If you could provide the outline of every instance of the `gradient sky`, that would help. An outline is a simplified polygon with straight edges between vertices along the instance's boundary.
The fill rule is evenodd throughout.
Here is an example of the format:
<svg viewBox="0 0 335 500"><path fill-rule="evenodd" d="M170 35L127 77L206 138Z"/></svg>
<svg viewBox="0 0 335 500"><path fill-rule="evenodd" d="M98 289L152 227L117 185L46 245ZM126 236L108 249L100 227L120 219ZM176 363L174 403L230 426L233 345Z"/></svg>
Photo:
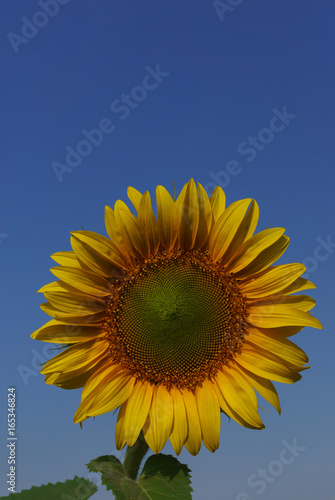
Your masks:
<svg viewBox="0 0 335 500"><path fill-rule="evenodd" d="M1 421L1 494L6 496L6 387L15 385L18 399L18 490L88 474L84 464L97 456L115 453L122 460L124 453L115 451L114 434L116 415L107 414L85 423L82 430L71 420L80 400L80 390L68 391L46 385L35 366L54 354L45 344L31 339L29 334L50 319L38 308L44 298L34 292L53 279L51 253L70 249L70 231L82 228L104 234L104 206L122 198L125 202L127 185L153 192L157 184L164 184L172 193L174 180L179 190L192 176L210 191L219 183L226 191L228 203L247 197L255 198L260 206L259 228L284 226L292 242L279 263L304 262L317 289L310 292L318 303L313 312L325 326L323 331L307 328L294 339L309 354L311 367L296 385L276 384L283 408L281 417L264 401L264 431L251 431L223 418L219 451L212 455L204 446L196 458L183 451L179 459L193 470L194 500L246 500L259 498L266 500L331 500L335 499L334 470L334 297L335 232L334 223L334 25L335 3L327 1L293 0L230 1L234 7L214 7L212 1L181 1L62 0L50 14L41 14L43 0L2 0L0 5L1 63L2 168L3 174L1 201L4 215L0 229L3 293L2 304ZM286 442L292 444L295 439L302 451L262 488L250 485L260 469L275 467ZM87 146L85 135L100 126L104 132L91 136L97 145ZM112 498L103 486L94 499ZM170 444L162 452L174 454ZM83 156L72 156L77 147Z"/></svg>

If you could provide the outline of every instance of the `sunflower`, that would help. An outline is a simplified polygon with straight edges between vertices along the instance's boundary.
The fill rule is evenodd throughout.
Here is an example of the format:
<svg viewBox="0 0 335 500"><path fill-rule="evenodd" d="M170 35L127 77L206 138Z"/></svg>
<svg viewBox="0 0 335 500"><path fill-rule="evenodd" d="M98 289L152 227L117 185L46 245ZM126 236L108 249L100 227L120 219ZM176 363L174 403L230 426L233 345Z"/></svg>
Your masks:
<svg viewBox="0 0 335 500"><path fill-rule="evenodd" d="M190 179L175 201L163 186L156 188L157 219L153 211L149 191L142 194L129 186L128 195L137 213L136 217L124 202L118 200L113 209L106 207L105 221L108 238L91 231L74 231L71 238L72 251L54 253L51 257L60 265L50 270L59 279L41 288L47 301L40 307L53 319L31 335L35 339L64 345L66 349L47 362L41 370L46 382L67 389L83 388L80 405L74 417L75 423L119 408L115 436L117 449L134 445L141 431L149 447L157 454L169 439L177 455L185 447L193 456L198 453L202 442L213 453L219 446L221 412L248 428L257 429L265 428L258 412L256 391L280 412L278 395L272 382L293 383L300 379L308 359L304 352L287 338L307 327L323 328L318 320L307 312L316 304L309 296L291 294L316 287L301 276L306 268L298 263L271 266L285 251L289 242L283 228L266 229L255 234L259 211L257 203L250 199L236 201L225 209L225 193L217 186L209 199L203 186Z"/></svg>

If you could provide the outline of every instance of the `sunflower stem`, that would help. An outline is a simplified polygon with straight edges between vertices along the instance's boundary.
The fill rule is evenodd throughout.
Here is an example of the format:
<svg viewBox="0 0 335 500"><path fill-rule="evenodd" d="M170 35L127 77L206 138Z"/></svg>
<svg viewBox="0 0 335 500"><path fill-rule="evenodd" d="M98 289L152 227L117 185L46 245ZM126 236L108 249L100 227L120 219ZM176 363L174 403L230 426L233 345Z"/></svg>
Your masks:
<svg viewBox="0 0 335 500"><path fill-rule="evenodd" d="M135 444L131 447L127 447L126 453L123 465L125 471L128 477L134 480L136 480L141 463L149 448L143 436L142 431Z"/></svg>

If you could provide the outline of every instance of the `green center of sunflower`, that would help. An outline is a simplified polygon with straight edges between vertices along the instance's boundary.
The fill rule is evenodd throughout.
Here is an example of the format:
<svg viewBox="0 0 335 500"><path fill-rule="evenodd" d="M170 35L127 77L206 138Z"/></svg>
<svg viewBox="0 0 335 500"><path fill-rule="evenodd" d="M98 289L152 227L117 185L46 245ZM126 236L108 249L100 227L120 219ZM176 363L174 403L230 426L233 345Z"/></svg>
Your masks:
<svg viewBox="0 0 335 500"><path fill-rule="evenodd" d="M194 252L168 254L164 253L147 260L129 273L122 282L116 282L114 293L107 305L107 327L111 348L111 355L126 368L132 371L135 376L153 383L163 383L168 386L186 387L192 389L204 379L215 375L218 368L229 359L242 343L245 329L246 306L235 281L227 274L204 253Z"/></svg>

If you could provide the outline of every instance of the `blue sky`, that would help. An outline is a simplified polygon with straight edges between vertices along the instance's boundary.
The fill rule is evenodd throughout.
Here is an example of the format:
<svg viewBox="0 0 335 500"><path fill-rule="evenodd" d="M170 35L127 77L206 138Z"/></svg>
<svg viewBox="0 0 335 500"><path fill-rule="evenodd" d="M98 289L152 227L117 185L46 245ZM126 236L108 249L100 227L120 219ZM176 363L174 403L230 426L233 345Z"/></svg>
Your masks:
<svg viewBox="0 0 335 500"><path fill-rule="evenodd" d="M87 422L82 430L71 421L80 399L80 391L67 391L45 385L35 366L53 355L44 344L32 340L29 334L49 319L38 307L44 298L34 292L53 279L49 269L53 264L51 253L70 249L69 232L82 228L105 234L103 219L104 206L126 198L127 185L153 192L158 183L173 191L174 180L179 188L192 176L210 191L217 183L224 187L229 203L250 196L260 204L259 228L284 226L292 241L280 263L305 262L309 278L318 285L311 293L318 303L314 312L324 325L323 331L306 328L294 338L310 357L311 367L293 387L277 383L283 411L280 417L264 402L264 431L252 431L222 419L220 449L213 455L203 447L197 458L183 451L179 459L193 470L194 500L246 500L260 498L275 500L333 500L335 493L332 467L334 454L333 288L335 255L334 202L334 3L296 0L249 1L212 2L72 0L63 1L2 0L0 7L0 55L2 63L2 165L3 177L1 199L3 215L0 230L3 293L1 319L3 340L1 371L2 428L1 451L2 496L8 494L4 479L8 470L6 442L6 387L15 385L18 399L18 489L88 474L84 464L97 456L116 453L114 439L116 415L108 414ZM299 449L291 464L278 465L283 448L296 442ZM273 471L257 487L261 468ZM95 499L112 497L102 487ZM169 445L162 451L174 454Z"/></svg>

